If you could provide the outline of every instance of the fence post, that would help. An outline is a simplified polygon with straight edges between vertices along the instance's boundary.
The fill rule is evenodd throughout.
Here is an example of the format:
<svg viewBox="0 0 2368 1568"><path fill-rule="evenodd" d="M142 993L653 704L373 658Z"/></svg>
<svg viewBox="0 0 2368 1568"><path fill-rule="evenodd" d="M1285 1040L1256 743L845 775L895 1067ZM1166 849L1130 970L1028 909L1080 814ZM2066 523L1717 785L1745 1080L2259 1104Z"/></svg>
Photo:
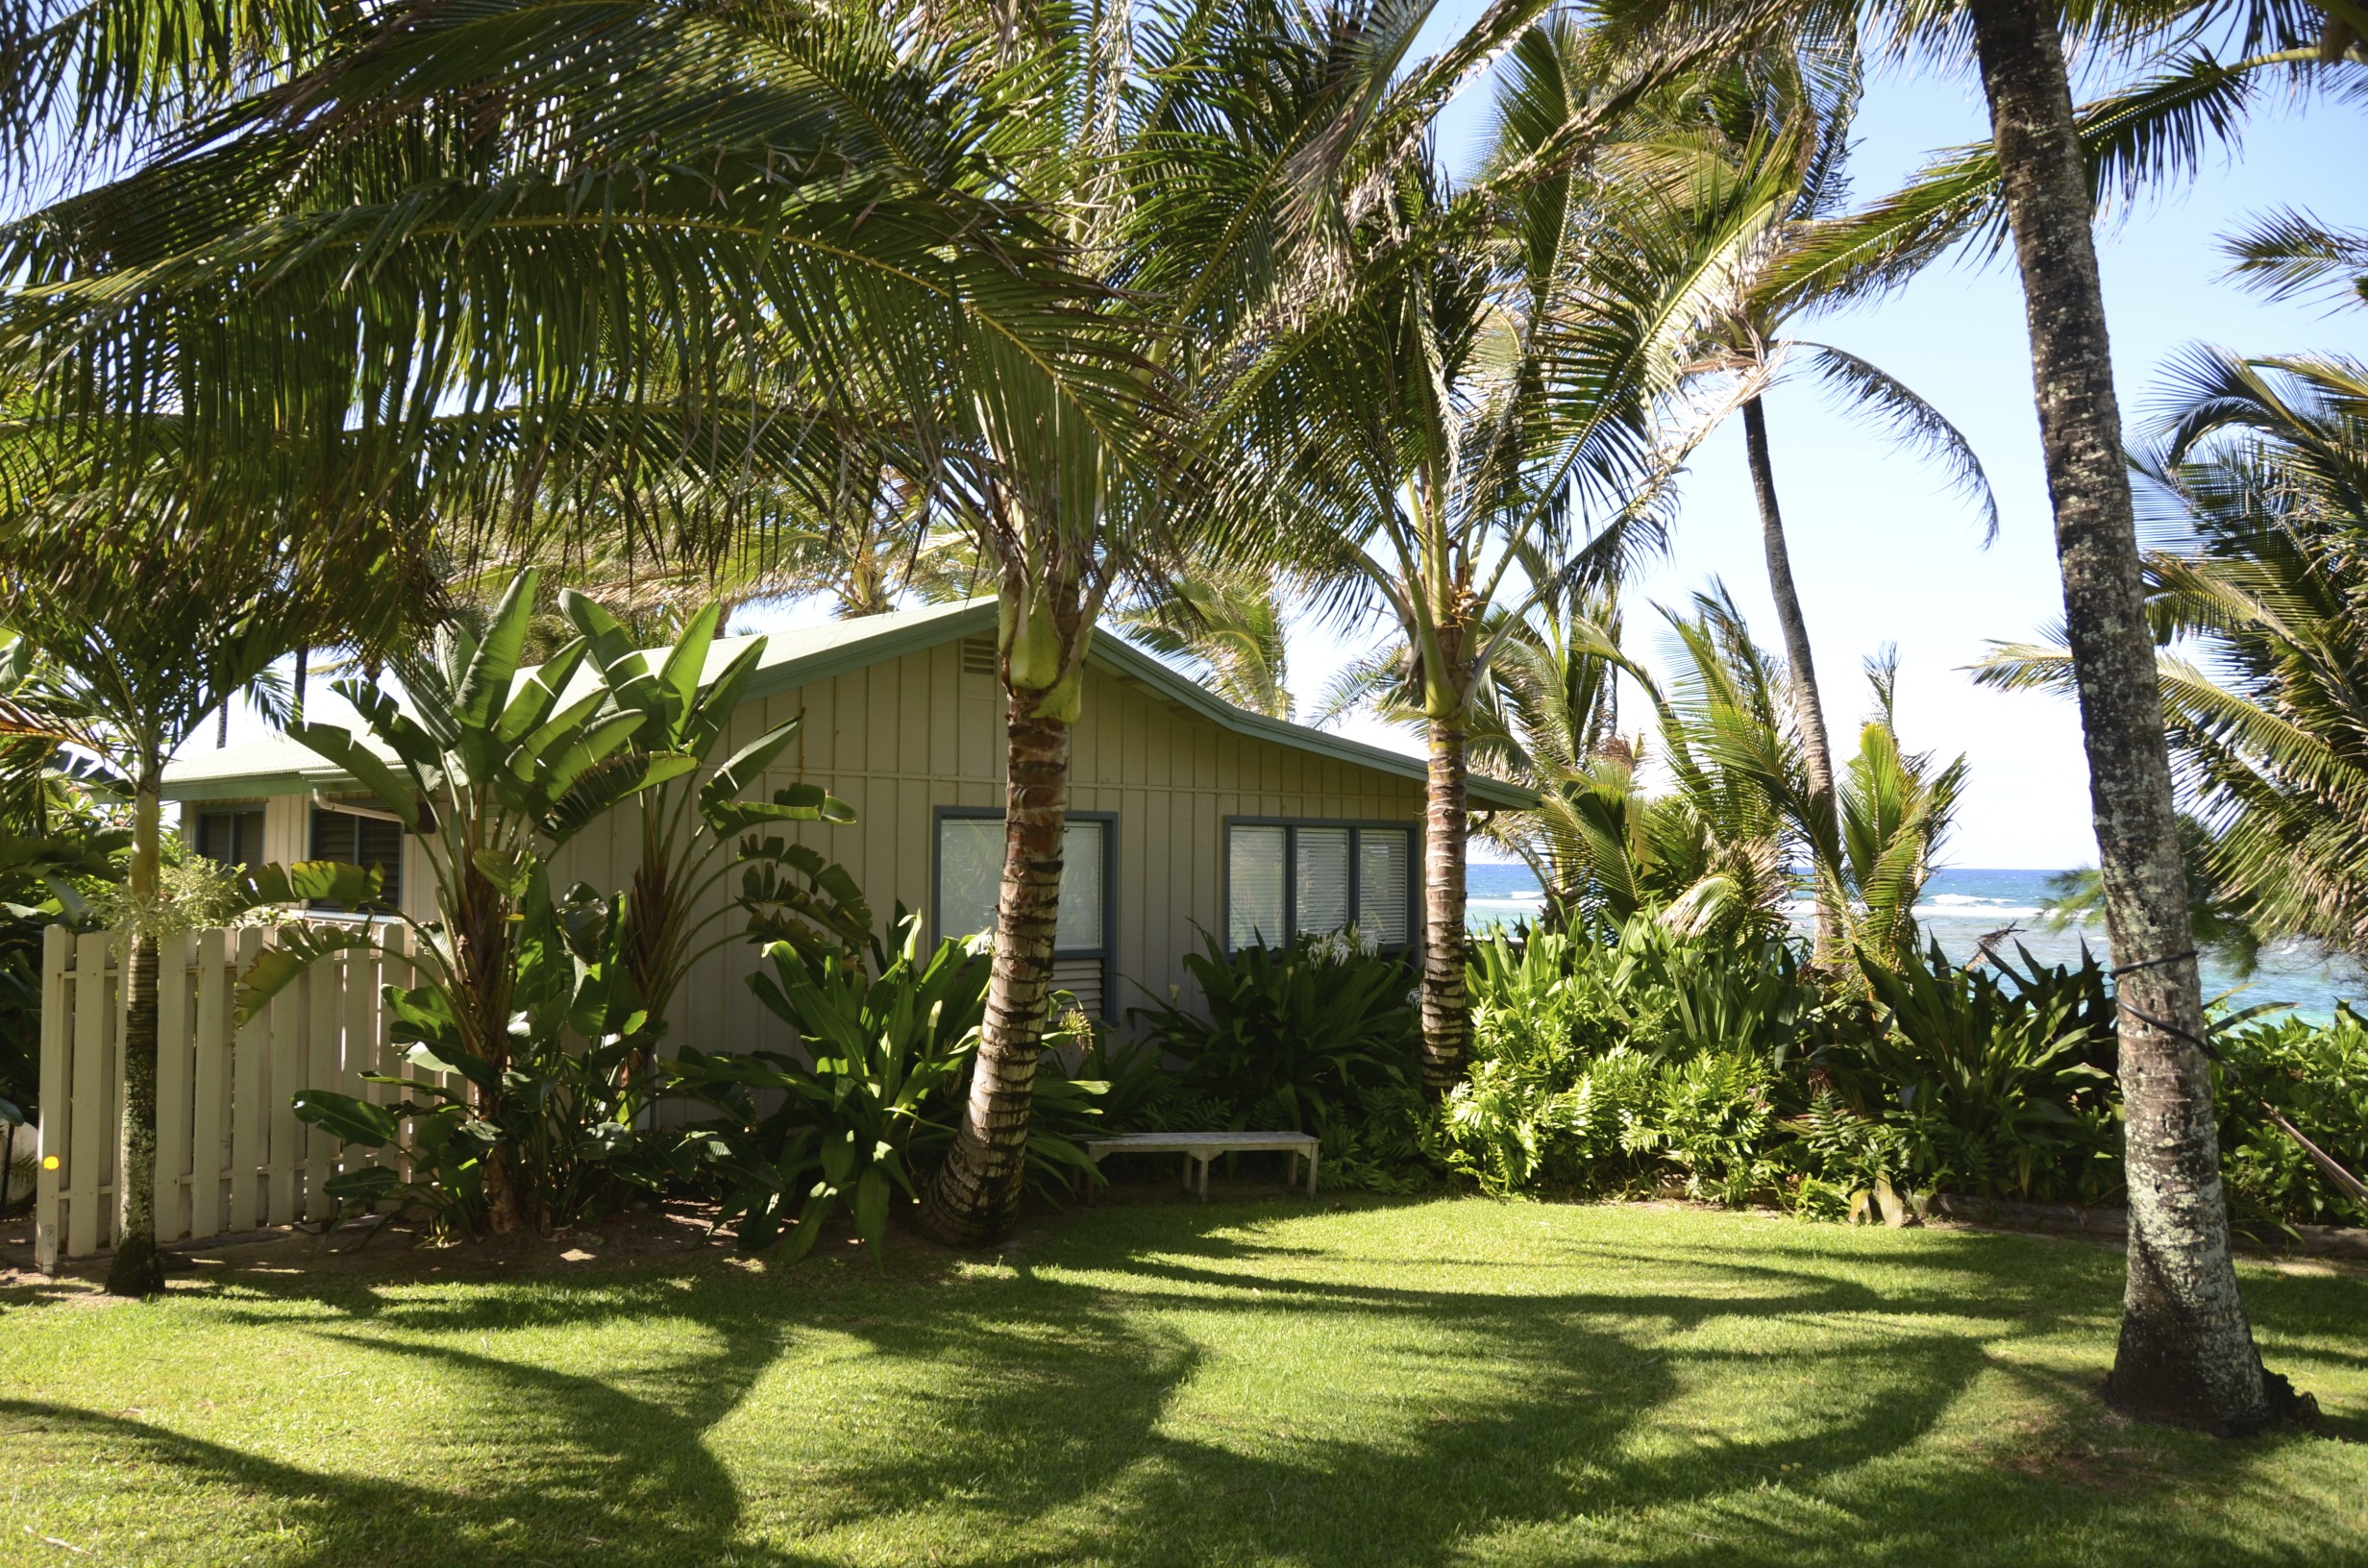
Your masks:
<svg viewBox="0 0 2368 1568"><path fill-rule="evenodd" d="M339 1078L334 1088L349 1096L380 1104L385 1099L384 1086L364 1084L362 1074L378 1072L377 1037L376 954L368 949L356 948L343 953L345 1011ZM379 1163L382 1151L349 1146L342 1150L342 1166L351 1170Z"/></svg>
<svg viewBox="0 0 2368 1568"><path fill-rule="evenodd" d="M268 1009L236 1027L231 1090L233 1126L229 1225L234 1233L255 1230L261 1218L259 1189L266 1158L264 1108L264 1059L269 1018ZM242 974L262 950L263 932L257 926L239 930L235 965Z"/></svg>
<svg viewBox="0 0 2368 1568"><path fill-rule="evenodd" d="M189 1235L190 1206L187 1195L193 1124L192 1083L193 1049L189 1025L189 936L185 932L158 939L158 1062L156 1164L154 1191L155 1237L159 1243Z"/></svg>
<svg viewBox="0 0 2368 1568"><path fill-rule="evenodd" d="M68 1019L64 978L72 941L63 926L52 924L43 931L40 992L41 1001L38 1123L36 1141L37 1174L35 1223L36 1264L44 1275L58 1272L61 1239L59 1209L63 1164L68 1152Z"/></svg>
<svg viewBox="0 0 2368 1568"><path fill-rule="evenodd" d="M65 1255L71 1258L88 1257L99 1248L102 1174L112 1139L112 1097L107 1092L108 1027L112 1012L107 980L111 943L110 933L87 933L77 939L72 994L72 1055L68 1093L71 1119L62 1174L66 1179Z"/></svg>
<svg viewBox="0 0 2368 1568"><path fill-rule="evenodd" d="M265 1224L290 1224L300 1218L296 1167L308 1130L294 1115L289 1099L300 1084L304 1067L303 1032L310 973L299 973L269 1004L268 1061L261 1084L261 1106L268 1142Z"/></svg>
<svg viewBox="0 0 2368 1568"><path fill-rule="evenodd" d="M227 1075L225 954L227 932L209 929L198 936L192 1161L189 1235L201 1238L220 1234L225 1154L230 1142L225 1089Z"/></svg>
<svg viewBox="0 0 2368 1568"><path fill-rule="evenodd" d="M339 1066L342 1007L338 981L345 966L334 961L313 963L305 973L308 1006L302 1080L284 1092L291 1095L299 1088L341 1091ZM333 1217L336 1202L325 1191L327 1181L337 1172L339 1140L324 1127L307 1127L303 1215L315 1223Z"/></svg>

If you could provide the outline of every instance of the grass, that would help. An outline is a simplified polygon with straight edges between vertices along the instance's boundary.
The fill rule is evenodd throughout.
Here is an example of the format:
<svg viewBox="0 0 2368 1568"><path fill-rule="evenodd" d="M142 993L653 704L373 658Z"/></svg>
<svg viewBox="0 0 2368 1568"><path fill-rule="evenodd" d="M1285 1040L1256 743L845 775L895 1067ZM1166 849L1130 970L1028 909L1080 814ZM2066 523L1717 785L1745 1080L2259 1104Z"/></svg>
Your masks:
<svg viewBox="0 0 2368 1568"><path fill-rule="evenodd" d="M883 1275L858 1258L770 1270L715 1259L501 1279L425 1276L440 1260L388 1255L391 1275L225 1271L147 1306L27 1297L0 1318L0 1559L48 1563L474 1564L2368 1564L2368 1279L2249 1264L2245 1282L2267 1357L2326 1404L2332 1435L2229 1443L2113 1421L2091 1395L2111 1349L2121 1260L2105 1247L1960 1231L1879 1232L1682 1209L1414 1202L1325 1211L1270 1201L1108 1207L1056 1221L993 1261L903 1251Z"/></svg>

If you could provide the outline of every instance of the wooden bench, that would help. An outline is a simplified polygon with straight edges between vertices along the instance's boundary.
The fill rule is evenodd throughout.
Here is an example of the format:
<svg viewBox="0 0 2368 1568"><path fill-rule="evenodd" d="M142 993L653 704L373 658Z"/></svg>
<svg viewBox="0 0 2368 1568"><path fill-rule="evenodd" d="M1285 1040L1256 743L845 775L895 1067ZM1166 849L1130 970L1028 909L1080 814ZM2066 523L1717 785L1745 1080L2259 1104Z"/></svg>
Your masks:
<svg viewBox="0 0 2368 1568"><path fill-rule="evenodd" d="M1151 1133L1125 1135L1084 1140L1083 1148L1097 1164L1112 1153L1182 1154L1184 1185L1206 1202L1209 1164L1217 1158L1228 1153L1283 1152L1292 1157L1291 1175L1295 1184L1297 1161L1306 1162L1305 1191L1311 1198L1316 1194L1320 1140L1313 1135L1292 1132L1234 1132ZM1196 1164L1198 1180L1196 1187L1194 1167Z"/></svg>

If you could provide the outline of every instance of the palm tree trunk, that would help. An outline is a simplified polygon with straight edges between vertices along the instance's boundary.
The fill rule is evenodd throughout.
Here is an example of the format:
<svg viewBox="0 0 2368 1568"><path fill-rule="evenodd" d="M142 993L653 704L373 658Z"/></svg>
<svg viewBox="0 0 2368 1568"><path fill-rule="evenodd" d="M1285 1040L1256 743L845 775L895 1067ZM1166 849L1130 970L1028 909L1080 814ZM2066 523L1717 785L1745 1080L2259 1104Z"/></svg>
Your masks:
<svg viewBox="0 0 2368 1568"><path fill-rule="evenodd" d="M2129 971L2119 985L2119 1042L2129 1219L2125 1314L2106 1397L2126 1414L2228 1432L2253 1430L2282 1414L2272 1400L2293 1401L2290 1387L2264 1375L2231 1261L2208 1062L2196 1043L2205 1032L2149 625L2146 616L2084 163L2053 9L2037 0L1971 0L1976 40L2025 296L2039 416L2082 717L2111 952Z"/></svg>
<svg viewBox="0 0 2368 1568"><path fill-rule="evenodd" d="M977 1244L1005 1233L1016 1218L1024 1183L1027 1126L1050 997L1063 855L1072 723L1036 714L1042 693L1013 690L1007 723L1006 838L992 968L979 1045L956 1140L925 1193L921 1218L925 1228L941 1239L958 1245Z"/></svg>
<svg viewBox="0 0 2368 1568"><path fill-rule="evenodd" d="M295 650L291 687L290 718L301 722L305 716L309 659L309 646L301 646Z"/></svg>
<svg viewBox="0 0 2368 1568"><path fill-rule="evenodd" d="M133 853L130 881L134 913L126 969L128 996L122 1065L122 1096L117 1172L117 1217L113 1255L105 1284L110 1294L142 1298L163 1292L164 1280L156 1239L155 1208L159 1068L158 948L152 921L160 860L160 757L142 760L135 795Z"/></svg>
<svg viewBox="0 0 2368 1568"><path fill-rule="evenodd" d="M1829 738L1806 625L1792 575L1776 489L1762 398L1748 398L1742 407L1748 464L1760 514L1769 583L1787 651L1788 672L1810 792L1810 807L1815 831L1826 841L1812 847L1820 862L1837 846L1835 774ZM1814 964L1829 970L1842 963L1843 923L1837 906L1838 867L1818 865L1815 894Z"/></svg>
<svg viewBox="0 0 2368 1568"><path fill-rule="evenodd" d="M1468 1029L1467 988L1467 842L1468 833L1467 736L1460 712L1454 719L1433 718L1427 723L1428 747L1424 830L1424 929L1420 1007L1422 1037L1421 1075L1424 1091L1434 1099L1445 1096L1462 1075Z"/></svg>

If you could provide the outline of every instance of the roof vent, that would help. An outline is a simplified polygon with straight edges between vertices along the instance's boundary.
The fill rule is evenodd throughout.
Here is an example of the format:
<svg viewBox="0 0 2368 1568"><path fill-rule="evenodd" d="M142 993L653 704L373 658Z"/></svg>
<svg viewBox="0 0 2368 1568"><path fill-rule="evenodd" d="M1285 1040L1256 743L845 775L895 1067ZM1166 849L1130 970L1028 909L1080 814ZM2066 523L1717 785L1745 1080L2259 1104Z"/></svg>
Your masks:
<svg viewBox="0 0 2368 1568"><path fill-rule="evenodd" d="M995 676L998 673L997 645L993 636L974 636L961 639L960 648L962 673L967 675Z"/></svg>

